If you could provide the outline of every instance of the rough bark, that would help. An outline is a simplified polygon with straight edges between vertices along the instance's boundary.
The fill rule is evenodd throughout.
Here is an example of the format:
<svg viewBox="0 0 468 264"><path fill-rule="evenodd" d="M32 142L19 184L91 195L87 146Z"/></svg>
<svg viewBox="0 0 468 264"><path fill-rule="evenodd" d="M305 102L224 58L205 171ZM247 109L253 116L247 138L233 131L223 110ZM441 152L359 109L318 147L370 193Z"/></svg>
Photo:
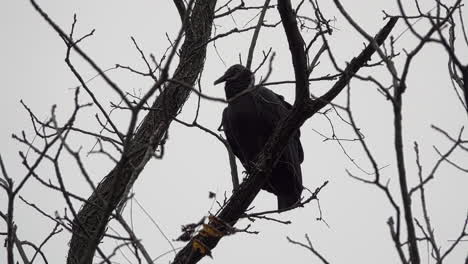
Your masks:
<svg viewBox="0 0 468 264"><path fill-rule="evenodd" d="M125 191L131 186L148 161L163 138L171 122L173 117L177 115L190 94L190 90L174 82L170 82L152 105L153 110L148 113L138 130L125 148L124 154L116 165L101 182L93 193L88 199L88 203L84 204L74 221L73 230L67 261L68 264L91 264L97 247L104 233L112 212L124 198ZM195 4L185 29L185 38L180 51L180 60L174 74L173 79L180 81L189 85L194 85L203 68L206 54L205 44L210 38L216 0L198 0Z"/></svg>

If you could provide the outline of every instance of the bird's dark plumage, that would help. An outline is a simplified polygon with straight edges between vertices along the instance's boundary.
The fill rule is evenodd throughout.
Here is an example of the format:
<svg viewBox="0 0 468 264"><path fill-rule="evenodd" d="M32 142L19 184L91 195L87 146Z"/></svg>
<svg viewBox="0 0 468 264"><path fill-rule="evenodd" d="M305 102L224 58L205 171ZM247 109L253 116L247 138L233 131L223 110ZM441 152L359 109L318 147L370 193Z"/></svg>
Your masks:
<svg viewBox="0 0 468 264"><path fill-rule="evenodd" d="M285 101L283 97L264 87L259 87L245 93L238 94L254 85L254 75L250 70L241 65L232 65L222 77L215 81L215 84L225 82L226 97L229 102L223 113L222 124L228 141L234 154L239 158L248 172L256 156L262 149L279 121L290 112L291 105ZM275 194L278 200L278 208L283 209L291 206L300 200L303 187L301 169L300 165L304 158L303 150L300 141L300 132L298 131L289 141L277 164L272 170L272 174L263 189Z"/></svg>

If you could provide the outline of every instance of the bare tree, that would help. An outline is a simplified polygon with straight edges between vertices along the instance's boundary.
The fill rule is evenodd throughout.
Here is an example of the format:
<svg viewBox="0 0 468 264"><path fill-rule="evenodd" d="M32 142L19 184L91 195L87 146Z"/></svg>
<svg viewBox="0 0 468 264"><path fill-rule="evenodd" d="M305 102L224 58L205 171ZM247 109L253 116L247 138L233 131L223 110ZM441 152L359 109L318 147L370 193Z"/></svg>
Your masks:
<svg viewBox="0 0 468 264"><path fill-rule="evenodd" d="M338 0L333 1L338 11L366 42L364 49L343 67L335 57L329 38L335 29L331 19L327 19L317 0L301 1L279 0L275 3L269 0L258 6L230 0L219 3L215 0L173 0L182 24L179 31L166 50L159 61L152 55L148 57L132 36L132 41L147 69L141 70L119 64L112 69L127 71L138 77L152 79L153 85L143 94L131 93L122 88L82 48L84 41L93 36L94 30L82 36L76 36L77 16L73 18L70 32L66 32L35 0L30 3L45 22L58 34L65 44L65 63L80 85L75 90L73 110L66 122L59 122L54 105L48 119L42 121L35 112L23 103L33 125L34 135L42 142L36 142L24 133L13 138L28 147L34 158L29 157L27 153L19 153L27 172L17 185L0 156L1 175L0 182L8 200L5 212L0 210L0 216L6 224L6 231L0 233L6 239L7 263L13 264L17 255L26 263L34 263L40 256L47 264L47 254L42 248L53 236L65 230L71 234L67 263L91 264L98 258L101 263L112 263L113 257L126 247L136 262L156 263L158 259L152 256L123 215L127 203L135 201L131 190L148 161L164 158L168 129L173 121L188 127L194 127L214 137L225 147L229 160L233 191L231 196L217 202L219 209L195 223L184 225L179 240L188 242L181 248L172 247L171 238L165 237L176 253L173 263L196 263L214 250L223 237L237 233L256 233L248 228L235 227L240 219L272 221L282 224L291 224L274 216L304 206L317 199L329 181L320 184L296 205L287 209L252 212L249 207L267 180L291 136L313 115L323 115L329 120L334 134L330 137L320 134L326 140L337 141L344 153L366 176L362 177L348 171L349 176L374 187L383 193L393 210L388 219L389 233L401 263L421 264L421 248L424 241L430 246L431 256L436 263L443 263L446 258L467 237L468 215L463 219L459 235L448 248L442 248L436 237L427 204L427 184L434 178L442 163L447 163L467 174L466 164L450 159L455 151L468 152L462 123L458 134L454 135L436 126L432 127L451 143L446 153L434 147L440 157L425 176L418 143L414 143L415 162L418 184L411 187L405 148L403 124L403 99L406 91L411 88L407 81L410 74L418 69L411 67L413 60L427 44L436 43L447 57L449 77L464 109L468 114L468 66L458 51L457 32L461 32L466 50L468 43L462 12L462 0L455 1L450 5L437 1L429 12L423 12L416 0L417 14L408 14L401 0L396 0L398 14L384 13L386 21L379 32L367 33ZM211 96L202 91L201 79L208 50L212 47L216 51L216 41L250 32L252 36L246 58L246 66L256 72L261 68L266 68L266 76L245 92L250 92L258 87L290 83L295 85L295 99L293 107L288 116L280 122L255 160L253 170L239 183L236 161L226 140L216 131L202 125L198 119L202 102L228 102L224 99ZM393 136L397 185L394 189L383 179L381 172L384 167L376 158L353 114L351 101L352 79L370 83L382 94L393 110ZM253 59L261 30L276 28L281 24L294 72L294 80L270 82L269 77L275 65L275 54L271 49L265 52L255 68ZM18 237L14 220L17 198L55 224L47 238L38 245ZM97 143L89 153L99 153L116 163L98 185L94 183L85 163L81 149L74 149L69 138L75 133L88 137ZM51 215L20 195L24 185L33 179L53 191L59 192L64 198L66 209L62 214ZM118 100L107 107L98 99L89 83L81 74L72 58L72 54L77 54L103 79ZM343 143L345 139L337 137L334 130L335 122L328 118L330 112L336 113L342 123L353 131L355 139L349 140L362 147L362 154L371 164L371 172L367 172L347 153ZM62 159L65 155L69 156L92 191L89 197L71 192L64 184ZM220 33L216 31L216 21L240 12L256 12L256 25L230 29ZM405 55L395 49L395 37L389 37L398 20L418 41L415 47L408 47L403 50ZM76 116L90 106L96 111L96 130L88 130L80 126ZM182 121L177 116L192 93L198 98L193 122ZM337 73L312 78L319 65L325 53ZM288 242L307 248L323 263L331 263L328 258L312 245L312 240L306 235L307 244L288 238ZM312 94L309 87L313 81L335 81L320 97ZM56 178L56 183L42 179L38 168L47 163ZM128 123L122 124L110 116L113 111L129 113ZM117 241L110 253L100 247L104 237ZM430 27L422 33L414 24L424 20ZM389 85L381 76L373 73L379 66L383 66ZM334 99L342 93L346 96L346 105L337 104ZM274 14L278 22L269 25L265 18L267 14ZM109 222L115 222L125 233L121 234L110 227ZM358 72L364 67L371 75L363 76ZM25 246L33 248L34 255L27 254ZM83 96L91 103L81 103ZM319 45L315 55L310 51ZM415 206L423 213L415 213Z"/></svg>

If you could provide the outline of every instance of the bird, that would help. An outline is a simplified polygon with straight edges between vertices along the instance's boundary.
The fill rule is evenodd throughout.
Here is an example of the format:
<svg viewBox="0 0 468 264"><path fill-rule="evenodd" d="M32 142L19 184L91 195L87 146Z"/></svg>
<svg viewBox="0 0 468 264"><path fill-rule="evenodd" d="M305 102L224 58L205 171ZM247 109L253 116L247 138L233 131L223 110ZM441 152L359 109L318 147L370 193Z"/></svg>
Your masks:
<svg viewBox="0 0 468 264"><path fill-rule="evenodd" d="M228 143L233 153L242 163L247 173L251 172L254 160L262 149L281 119L291 111L292 107L289 103L285 101L283 96L277 94L264 86L254 87L255 75L247 68L240 64L236 64L228 68L220 78L215 81L214 85L224 82L225 95L228 103L222 114L222 125ZM279 210L290 208L300 202L303 187L301 165L304 159L304 154L300 139L299 129L289 140L277 164L272 168L272 172L267 181L261 188L277 196L277 205Z"/></svg>

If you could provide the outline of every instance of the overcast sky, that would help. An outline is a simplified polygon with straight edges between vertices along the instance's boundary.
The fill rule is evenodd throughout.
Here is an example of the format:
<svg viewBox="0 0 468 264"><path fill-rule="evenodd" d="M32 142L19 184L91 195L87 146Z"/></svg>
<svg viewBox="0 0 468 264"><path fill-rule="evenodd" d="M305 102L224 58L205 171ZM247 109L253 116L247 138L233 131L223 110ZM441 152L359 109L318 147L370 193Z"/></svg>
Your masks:
<svg viewBox="0 0 468 264"><path fill-rule="evenodd" d="M286 236L304 242L304 234L308 234L317 249L332 263L396 263L398 259L389 234L387 221L394 213L383 193L348 176L346 169L355 175L369 178L353 164L336 142L326 141L313 129L331 137L331 128L323 115L315 115L301 128L305 159L302 167L305 186L313 191L325 181L331 182L319 195L324 222L318 221L319 211L316 202L278 217L284 220L293 220L290 225L261 221L253 223L251 229L261 232L257 235L239 234L223 239L213 251L214 259L205 258L200 263L319 263L310 252L287 242ZM0 142L0 153L12 178L18 183L25 173L17 152L28 150L10 137L23 131L32 139L34 132L28 115L20 103L21 98L43 120L49 117L52 105L56 104L59 121L64 122L73 108L73 88L79 84L64 64L65 45L55 32L39 17L28 1L3 1L0 5L0 47L2 90ZM197 221L208 214L213 202L208 197L208 192L215 192L220 200L232 191L226 150L215 138L195 128L189 128L173 123L170 128L164 159L150 161L138 179L133 190L138 201L152 217L170 240L179 237L181 225ZM69 31L75 12L78 18L76 34L81 36L96 28L95 35L82 43L81 47L105 70L118 63L144 70L145 66L129 38L133 36L147 55L153 53L158 60L169 45L165 32L174 40L180 27L180 20L172 1L96 1L38 1L44 9L64 30ZM460 129L468 124L467 117L451 85L447 69L447 55L440 46L428 45L415 60L408 81L408 91L404 94L403 129L409 186L417 185L417 179L413 141L419 142L425 176L438 158L433 145L445 153L451 143L442 135L431 128L432 123L456 136ZM389 166L382 170L383 179L388 180L394 196L399 200L395 156L393 148L393 122L391 104L369 84L354 79L351 83L352 109L356 120L380 166ZM468 209L468 177L445 162L436 177L427 187L427 202L439 243L445 249L459 234ZM223 87L211 85L229 66L239 62L239 52L245 60L252 32L217 41L218 57L213 45L209 46L202 82L203 91L210 96L224 97ZM320 1L324 16L336 19L332 24L336 29L330 39L330 44L338 63L342 67L362 50L364 39L349 26L330 1ZM293 72L284 32L280 24L276 29L267 28L262 30L254 59L255 68L262 59L261 51L272 47L276 54L271 81L293 80ZM394 1L343 1L345 8L366 31L373 35L384 25L382 9L394 15L397 9ZM125 216L132 214L136 233L154 258L170 250L171 246L137 204L127 205ZM19 239L40 243L54 225L18 199L15 215ZM53 215L55 210L63 215L65 204L62 195L45 188L31 179L20 194ZM70 158L65 156L62 161L65 185L73 192L87 198L91 190ZM108 75L125 91L143 93L151 86L152 81L121 70L108 71ZM44 248L50 263L65 263L70 234L63 232L51 240ZM223 103L202 101L199 123L214 130L220 125ZM112 167L113 163L102 155L82 155L96 184ZM242 28L257 13L243 11L215 22L218 34L236 27ZM111 101L117 102L117 96L101 79L97 78L88 83L109 111ZM372 170L358 142L344 142L345 151L366 171ZM77 122L81 127L95 131L99 129L94 117L97 108L89 108L80 113ZM276 198L262 190L253 203L256 211L276 208ZM83 154L91 150L95 142L92 138L75 135L70 142L74 149L82 148ZM334 114L330 114L339 138L354 138L355 134ZM191 122L195 112L197 97L193 94L178 117ZM468 254L468 242L462 242L446 263L460 263ZM81 74L88 80L97 74L75 54L71 57ZM415 40L408 31L396 43L397 52L415 47ZM364 76L372 74L388 85L390 80L383 67L359 72ZM314 76L335 72L327 56L323 56ZM270 87L292 102L294 93L293 84ZM332 82L311 83L311 93L320 94L332 86ZM43 179L57 182L50 166L41 166L38 171ZM124 132L128 125L126 113L114 113L113 117ZM275 23L280 20L276 9L269 9L267 23ZM459 58L468 58L468 47L460 45ZM452 159L466 162L466 153L456 152ZM416 217L421 218L420 202L416 200L413 205ZM168 263L175 256L171 253L159 259L157 263ZM400 22L392 33L396 37L406 29ZM422 10L431 10L434 1L423 0ZM423 263L427 263L426 245L420 244ZM6 196L1 192L0 209L6 208ZM105 241L103 248L107 250L115 246L114 241ZM90 102L90 98L82 92L80 102ZM315 32L304 32L304 38L309 41ZM257 81L267 71L265 66L257 74ZM249 5L260 5L264 1L244 1ZM6 250L0 249L0 260L6 259ZM344 93L334 102L345 104ZM245 220L238 222L238 228L245 227L249 222ZM422 31L428 26L425 22L415 26ZM129 263L120 255L114 259L122 263ZM5 222L0 222L0 233L6 230ZM182 242L172 242L175 248L183 246ZM403 62L404 53L397 60L397 66ZM301 14L311 16L310 7ZM321 46L317 45L311 51L312 56ZM414 6L408 3L408 10L414 10Z"/></svg>

